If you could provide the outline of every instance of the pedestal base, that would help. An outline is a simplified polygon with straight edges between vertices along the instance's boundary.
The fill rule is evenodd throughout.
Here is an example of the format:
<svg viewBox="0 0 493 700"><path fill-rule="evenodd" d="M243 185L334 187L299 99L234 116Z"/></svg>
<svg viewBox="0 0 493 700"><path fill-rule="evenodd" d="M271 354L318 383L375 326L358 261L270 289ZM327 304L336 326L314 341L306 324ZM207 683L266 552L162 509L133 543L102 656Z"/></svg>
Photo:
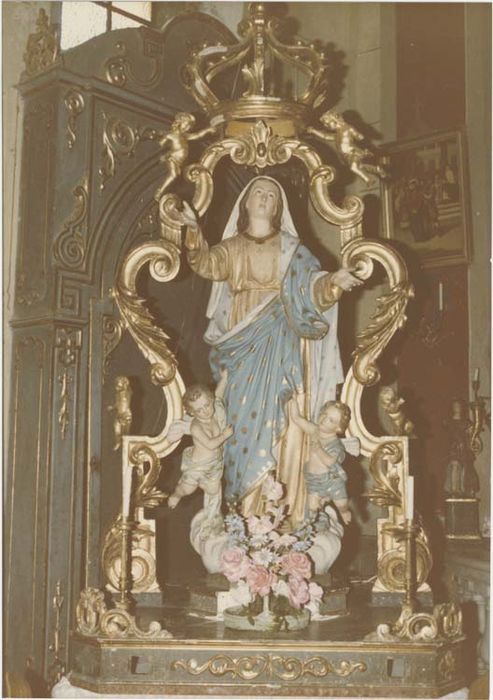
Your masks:
<svg viewBox="0 0 493 700"><path fill-rule="evenodd" d="M213 641L166 640L146 641L124 640L111 642L101 639L89 640L78 637L73 638L74 668L70 675L70 682L74 685L94 692L115 695L124 694L175 695L234 696L359 697L432 698L439 697L463 687L461 642L417 644L402 642L390 645L363 641L323 643L306 640L302 642L289 640L289 633L284 633L285 639L264 641L221 639Z"/></svg>
<svg viewBox="0 0 493 700"><path fill-rule="evenodd" d="M312 620L306 629L289 632L263 632L230 630L219 620L204 620L187 614L188 604L181 605L169 600L165 608L137 611L139 627L146 629L150 620L158 620L174 637L163 639L115 639L72 635L70 683L97 693L165 696L182 695L217 697L229 696L437 698L464 687L462 638L414 643L405 641L391 642L369 641L364 638L382 623L396 622L401 609L368 606L370 591L354 588L350 591L348 614L327 620Z"/></svg>

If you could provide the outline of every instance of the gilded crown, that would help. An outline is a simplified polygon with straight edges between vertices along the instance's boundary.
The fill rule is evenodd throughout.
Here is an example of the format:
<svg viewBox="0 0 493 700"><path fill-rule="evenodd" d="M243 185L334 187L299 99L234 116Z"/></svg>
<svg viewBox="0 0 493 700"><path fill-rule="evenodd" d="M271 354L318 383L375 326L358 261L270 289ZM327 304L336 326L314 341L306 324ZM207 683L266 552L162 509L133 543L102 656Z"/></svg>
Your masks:
<svg viewBox="0 0 493 700"><path fill-rule="evenodd" d="M314 44L298 39L291 45L284 43L280 36L283 30L283 24L275 17L267 17L264 3L251 3L249 10L249 17L238 25L238 30L241 40L232 46L220 44L202 46L193 50L189 62L182 68L182 80L197 102L207 113L213 125L225 124L226 133L234 134L249 129L253 122L261 119L270 124L274 130L286 136L295 134L310 121L310 113L324 101L327 85L327 60L325 54L315 48ZM230 87L230 97L223 97L225 84Z"/></svg>

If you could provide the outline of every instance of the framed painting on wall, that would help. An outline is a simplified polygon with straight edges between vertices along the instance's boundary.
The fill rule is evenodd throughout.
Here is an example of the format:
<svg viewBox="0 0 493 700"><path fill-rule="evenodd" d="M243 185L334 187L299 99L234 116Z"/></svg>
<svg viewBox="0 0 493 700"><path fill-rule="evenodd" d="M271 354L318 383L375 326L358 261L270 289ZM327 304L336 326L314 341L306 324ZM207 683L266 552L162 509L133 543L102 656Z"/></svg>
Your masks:
<svg viewBox="0 0 493 700"><path fill-rule="evenodd" d="M398 241L416 252L425 268L464 263L468 262L470 253L469 206L467 190L466 161L464 135L460 130L437 133L411 140L396 142L383 146L384 164L389 176L383 183L383 232L385 237Z"/></svg>

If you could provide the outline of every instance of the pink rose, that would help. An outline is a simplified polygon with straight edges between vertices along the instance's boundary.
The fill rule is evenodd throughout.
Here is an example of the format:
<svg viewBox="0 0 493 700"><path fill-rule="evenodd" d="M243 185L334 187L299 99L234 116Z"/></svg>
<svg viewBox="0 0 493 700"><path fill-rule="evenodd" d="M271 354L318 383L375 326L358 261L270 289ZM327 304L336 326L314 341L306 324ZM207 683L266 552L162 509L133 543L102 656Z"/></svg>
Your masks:
<svg viewBox="0 0 493 700"><path fill-rule="evenodd" d="M229 581L235 583L246 576L251 564L250 560L242 549L237 547L233 547L222 552L221 559L221 572L227 577Z"/></svg>
<svg viewBox="0 0 493 700"><path fill-rule="evenodd" d="M310 595L307 581L301 578L289 576L288 581L288 596L290 604L295 608L299 609L310 600Z"/></svg>
<svg viewBox="0 0 493 700"><path fill-rule="evenodd" d="M299 578L311 578L311 563L307 555L301 552L292 551L282 556L281 561L281 565L283 573Z"/></svg>
<svg viewBox="0 0 493 700"><path fill-rule="evenodd" d="M277 580L276 575L268 571L264 566L252 564L249 569L246 578L248 584L251 592L254 594L259 594L263 596L267 595Z"/></svg>

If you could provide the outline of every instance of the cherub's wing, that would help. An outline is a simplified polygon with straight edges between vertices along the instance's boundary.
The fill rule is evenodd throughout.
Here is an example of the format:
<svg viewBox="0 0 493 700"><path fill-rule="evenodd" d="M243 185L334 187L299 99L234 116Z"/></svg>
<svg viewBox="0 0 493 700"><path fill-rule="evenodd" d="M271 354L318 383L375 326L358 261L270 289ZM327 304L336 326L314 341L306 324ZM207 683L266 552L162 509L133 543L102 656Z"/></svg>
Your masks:
<svg viewBox="0 0 493 700"><path fill-rule="evenodd" d="M345 451L349 454L353 456L360 456L360 440L356 437L352 437L350 438L340 438L344 446Z"/></svg>
<svg viewBox="0 0 493 700"><path fill-rule="evenodd" d="M190 435L190 428L192 420L192 416L186 416L182 419L173 421L170 426L166 437L171 443L181 440L184 435Z"/></svg>

